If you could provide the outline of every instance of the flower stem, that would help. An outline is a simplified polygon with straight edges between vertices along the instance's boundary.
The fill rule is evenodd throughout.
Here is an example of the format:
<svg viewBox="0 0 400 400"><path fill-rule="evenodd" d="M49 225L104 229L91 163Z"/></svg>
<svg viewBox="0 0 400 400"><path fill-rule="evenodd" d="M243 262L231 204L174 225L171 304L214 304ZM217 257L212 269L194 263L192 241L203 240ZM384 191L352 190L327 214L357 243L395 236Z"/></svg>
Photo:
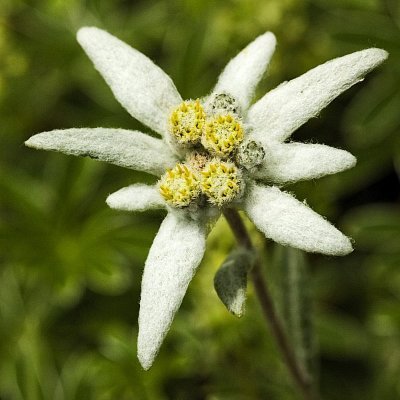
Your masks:
<svg viewBox="0 0 400 400"><path fill-rule="evenodd" d="M270 293L267 285L263 277L261 263L258 256L250 273L252 277L256 294L258 298L265 318L269 324L273 335L281 352L288 369L295 383L301 391L304 399L309 400L318 400L319 396L314 391L311 377L307 374L305 369L299 362L296 357L294 350L289 342L286 334L277 313ZM250 250L255 251L255 249L247 230L238 212L233 209L225 209L224 215L239 244Z"/></svg>

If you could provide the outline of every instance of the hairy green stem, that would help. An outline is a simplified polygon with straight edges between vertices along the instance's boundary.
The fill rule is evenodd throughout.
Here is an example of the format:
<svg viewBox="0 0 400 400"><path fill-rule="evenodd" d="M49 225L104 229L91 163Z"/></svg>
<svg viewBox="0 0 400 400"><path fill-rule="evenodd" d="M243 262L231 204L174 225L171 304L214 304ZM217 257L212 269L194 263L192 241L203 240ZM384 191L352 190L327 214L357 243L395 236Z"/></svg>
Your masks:
<svg viewBox="0 0 400 400"><path fill-rule="evenodd" d="M305 368L301 365L297 359L294 351L288 339L282 324L279 318L270 293L262 273L262 267L258 256L250 273L254 284L256 294L260 303L264 316L269 324L273 335L282 354L285 363L295 383L301 391L304 399L309 400L319 400L318 396L314 391L312 381L306 372ZM228 209L224 211L224 215L235 237L239 244L250 250L255 251L255 249L247 230L238 212L233 209Z"/></svg>

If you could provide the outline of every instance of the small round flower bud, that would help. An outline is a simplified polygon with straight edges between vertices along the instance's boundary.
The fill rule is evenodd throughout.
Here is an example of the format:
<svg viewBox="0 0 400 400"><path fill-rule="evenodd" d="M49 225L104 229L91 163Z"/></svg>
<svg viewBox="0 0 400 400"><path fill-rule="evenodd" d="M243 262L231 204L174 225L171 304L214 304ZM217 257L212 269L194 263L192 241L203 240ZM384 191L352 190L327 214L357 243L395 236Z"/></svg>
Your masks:
<svg viewBox="0 0 400 400"><path fill-rule="evenodd" d="M232 96L226 93L217 93L212 96L209 102L207 109L207 113L214 114L225 114L229 113L233 114L238 115L240 114L239 105L236 99Z"/></svg>
<svg viewBox="0 0 400 400"><path fill-rule="evenodd" d="M259 165L261 164L265 157L265 150L261 145L254 141L248 141L241 144L238 149L236 156L236 162L248 170L252 171Z"/></svg>

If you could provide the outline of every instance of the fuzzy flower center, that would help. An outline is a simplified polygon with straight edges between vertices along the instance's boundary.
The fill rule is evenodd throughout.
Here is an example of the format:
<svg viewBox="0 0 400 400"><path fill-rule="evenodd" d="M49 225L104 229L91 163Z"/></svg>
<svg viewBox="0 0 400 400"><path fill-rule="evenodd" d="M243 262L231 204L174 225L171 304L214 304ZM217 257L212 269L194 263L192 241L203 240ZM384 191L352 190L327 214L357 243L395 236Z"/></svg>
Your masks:
<svg viewBox="0 0 400 400"><path fill-rule="evenodd" d="M176 207L184 207L189 205L200 193L200 182L194 170L184 164L177 164L173 169L169 169L161 178L159 182L159 189L161 194L169 205Z"/></svg>
<svg viewBox="0 0 400 400"><path fill-rule="evenodd" d="M200 184L201 190L208 198L211 203L219 207L223 206L224 204L232 201L239 193L241 189L241 175L239 170L234 163L215 160L216 161L210 161L201 172L201 182Z"/></svg>
<svg viewBox="0 0 400 400"><path fill-rule="evenodd" d="M178 106L172 113L169 119L170 132L176 143L182 147L182 152L185 156L185 161L180 162L172 169L167 170L159 182L159 190L168 205L179 208L186 207L194 203L203 208L207 202L216 207L224 207L242 195L244 191L245 179L250 171L257 169L264 159L265 153L262 147L253 141L245 140L245 132L240 115L240 108L235 98L225 93L216 93L202 105L198 99L185 101Z"/></svg>
<svg viewBox="0 0 400 400"><path fill-rule="evenodd" d="M208 120L205 126L205 130L202 139L203 146L212 154L222 158L227 158L238 146L242 142L244 135L243 129L241 124L231 113L226 115L218 115Z"/></svg>
<svg viewBox="0 0 400 400"><path fill-rule="evenodd" d="M170 132L179 144L184 145L197 144L200 140L202 135L205 122L205 112L198 99L194 101L186 101L180 104L172 113L170 119Z"/></svg>

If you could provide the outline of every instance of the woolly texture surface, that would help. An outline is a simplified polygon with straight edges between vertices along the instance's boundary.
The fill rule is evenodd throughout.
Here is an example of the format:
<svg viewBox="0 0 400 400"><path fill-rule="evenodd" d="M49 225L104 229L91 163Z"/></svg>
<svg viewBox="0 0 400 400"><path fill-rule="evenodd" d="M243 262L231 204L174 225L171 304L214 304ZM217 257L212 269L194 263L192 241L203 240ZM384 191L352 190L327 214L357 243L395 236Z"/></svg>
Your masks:
<svg viewBox="0 0 400 400"><path fill-rule="evenodd" d="M356 163L356 158L348 152L343 150L324 145L316 144L292 143L275 144L265 148L266 154L262 164L253 174L253 178L274 182L280 184L284 184L304 180L319 178L323 176L336 173L353 167Z"/></svg>
<svg viewBox="0 0 400 400"><path fill-rule="evenodd" d="M253 138L267 145L270 140L283 141L289 137L293 132L311 118L314 117L334 99L343 92L358 82L362 80L365 75L384 61L389 54L385 51L380 49L373 48L360 51L329 61L286 83L282 84L275 89L269 92L250 108L248 114L248 122L253 128Z"/></svg>
<svg viewBox="0 0 400 400"><path fill-rule="evenodd" d="M243 110L247 109L250 102L254 95L256 86L261 79L267 67L275 49L276 43L276 38L271 32L267 32L254 40L228 63L223 71L220 75L217 83L212 93L228 93L238 100Z"/></svg>
<svg viewBox="0 0 400 400"><path fill-rule="evenodd" d="M155 185L133 184L109 195L106 201L110 208L134 212L137 211L144 211L150 209L161 209L166 207L165 202L161 195L160 195L158 187Z"/></svg>
<svg viewBox="0 0 400 400"><path fill-rule="evenodd" d="M142 281L142 286L139 317L138 357L144 369L149 369L181 303L190 282L203 256L205 250L206 232L204 225L173 213L169 213L163 222L151 247L145 266Z"/></svg>
<svg viewBox="0 0 400 400"><path fill-rule="evenodd" d="M281 244L290 246L310 252L316 252L329 255L345 255L349 253L353 250L350 240L321 216L313 211L307 206L297 200L289 194L281 191L275 187L269 187L257 185L253 185L250 189L244 203L244 208L247 214L260 231L264 233L266 237L271 239Z"/></svg>
<svg viewBox="0 0 400 400"><path fill-rule="evenodd" d="M103 30L93 27L85 27L78 30L77 39L98 70L112 90L116 98L131 115L161 135L167 134L167 123L170 111L183 101L170 77L166 74L148 58L138 51Z"/></svg>
<svg viewBox="0 0 400 400"><path fill-rule="evenodd" d="M46 150L57 151L67 154L78 156L86 156L120 166L150 173L155 175L159 175L164 172L166 168L173 166L177 162L174 156L162 140L151 137L138 131L133 131L121 129L95 128L72 128L74 129L55 130L38 134L33 136L24 143L29 147Z"/></svg>

